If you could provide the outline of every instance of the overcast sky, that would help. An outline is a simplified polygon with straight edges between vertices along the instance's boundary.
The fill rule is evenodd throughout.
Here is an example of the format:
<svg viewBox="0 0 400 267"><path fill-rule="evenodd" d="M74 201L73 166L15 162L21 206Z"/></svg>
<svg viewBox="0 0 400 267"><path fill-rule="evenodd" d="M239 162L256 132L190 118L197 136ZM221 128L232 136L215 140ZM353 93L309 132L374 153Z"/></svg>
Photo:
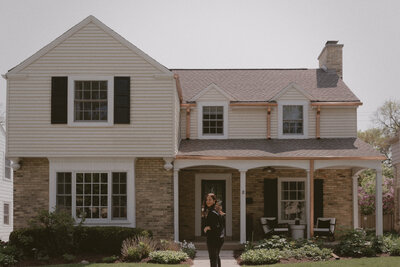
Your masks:
<svg viewBox="0 0 400 267"><path fill-rule="evenodd" d="M388 99L400 99L400 90L397 79L400 75L400 0L300 0L226 1L154 0L134 1L71 0L59 1L55 0L13 1L0 0L0 73L3 74L33 54L89 15L93 15L159 62L169 68L318 68L317 58L327 40L337 40L344 45L343 78L345 82L364 104L358 111L358 128L364 130L372 126L370 120L372 113ZM6 82L1 77L0 86L0 103L5 103Z"/></svg>

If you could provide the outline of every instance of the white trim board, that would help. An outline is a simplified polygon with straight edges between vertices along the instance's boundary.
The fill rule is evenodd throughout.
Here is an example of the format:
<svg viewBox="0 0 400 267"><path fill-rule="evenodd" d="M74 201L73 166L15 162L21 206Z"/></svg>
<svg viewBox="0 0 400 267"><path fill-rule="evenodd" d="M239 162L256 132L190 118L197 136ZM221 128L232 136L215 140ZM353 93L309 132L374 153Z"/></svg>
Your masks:
<svg viewBox="0 0 400 267"><path fill-rule="evenodd" d="M112 220L109 218L106 220L97 220L93 221L86 219L85 224L92 225L105 225L109 226L113 225L118 226L136 227L136 215L135 170L134 164L136 159L132 158L117 159L115 158L49 158L49 210L54 211L56 204L56 172L72 172L72 195L73 197L75 192L74 174L79 171L96 172L110 172L114 171L123 172L127 172L127 220ZM72 206L72 215L75 215L74 208L75 204L73 201ZM109 193L109 201L111 195ZM108 192L111 192L110 187Z"/></svg>
<svg viewBox="0 0 400 267"><path fill-rule="evenodd" d="M202 180L225 180L226 182L225 186L226 206L226 236L232 236L232 177L231 173L196 173L195 176L195 236L201 236L201 205L202 201L201 190L201 184Z"/></svg>
<svg viewBox="0 0 400 267"><path fill-rule="evenodd" d="M278 138L281 139L304 139L308 138L308 130L309 126L308 121L309 116L308 109L309 105L309 101L305 100L281 100L283 101L278 101ZM303 106L303 134L283 134L283 106L287 106L285 105L299 105Z"/></svg>
<svg viewBox="0 0 400 267"><path fill-rule="evenodd" d="M196 101L209 91L211 90L215 90L225 97L226 98L231 101L235 101L236 99L225 91L219 87L214 83L211 83L210 85L199 92L199 93L192 97L189 101Z"/></svg>

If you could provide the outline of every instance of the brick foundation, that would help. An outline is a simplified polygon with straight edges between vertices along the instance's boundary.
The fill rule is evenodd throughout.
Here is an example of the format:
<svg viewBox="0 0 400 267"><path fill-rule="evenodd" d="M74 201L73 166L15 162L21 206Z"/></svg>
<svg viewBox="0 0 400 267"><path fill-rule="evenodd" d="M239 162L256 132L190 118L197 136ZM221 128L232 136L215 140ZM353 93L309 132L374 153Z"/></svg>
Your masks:
<svg viewBox="0 0 400 267"><path fill-rule="evenodd" d="M49 206L49 163L47 158L21 158L20 165L21 165L20 169L14 172L14 230L29 226L28 225L29 220L36 216L39 210L47 210Z"/></svg>

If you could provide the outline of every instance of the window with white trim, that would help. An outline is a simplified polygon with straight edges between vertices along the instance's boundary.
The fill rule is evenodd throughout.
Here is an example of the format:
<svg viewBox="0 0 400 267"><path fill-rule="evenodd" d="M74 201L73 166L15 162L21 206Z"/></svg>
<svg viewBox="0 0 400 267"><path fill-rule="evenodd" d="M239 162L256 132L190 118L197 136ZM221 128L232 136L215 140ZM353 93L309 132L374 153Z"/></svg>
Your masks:
<svg viewBox="0 0 400 267"><path fill-rule="evenodd" d="M71 210L72 214L77 218L84 218L88 221L103 221L107 219L123 220L127 219L127 172L56 172L57 182L57 192L56 197L57 205L57 209Z"/></svg>
<svg viewBox="0 0 400 267"><path fill-rule="evenodd" d="M224 133L224 107L222 106L203 106L202 109L202 129L203 135L223 135Z"/></svg>
<svg viewBox="0 0 400 267"><path fill-rule="evenodd" d="M278 203L279 221L285 222L289 222L293 221L298 217L302 222L306 222L306 200L305 179L301 178L297 178L295 179L279 179L278 196Z"/></svg>
<svg viewBox="0 0 400 267"><path fill-rule="evenodd" d="M282 132L284 134L303 134L303 106L301 105L284 105L282 108L282 113L283 111L282 118L282 125L283 123Z"/></svg>
<svg viewBox="0 0 400 267"><path fill-rule="evenodd" d="M98 121L107 122L108 112L108 85L107 80L86 81L80 80L74 80L74 121Z"/></svg>
<svg viewBox="0 0 400 267"><path fill-rule="evenodd" d="M10 205L8 203L4 203L3 208L3 224L5 225L9 225L10 223Z"/></svg>
<svg viewBox="0 0 400 267"><path fill-rule="evenodd" d="M5 159L5 179L11 180L12 174L11 164L11 160L10 160L6 158Z"/></svg>

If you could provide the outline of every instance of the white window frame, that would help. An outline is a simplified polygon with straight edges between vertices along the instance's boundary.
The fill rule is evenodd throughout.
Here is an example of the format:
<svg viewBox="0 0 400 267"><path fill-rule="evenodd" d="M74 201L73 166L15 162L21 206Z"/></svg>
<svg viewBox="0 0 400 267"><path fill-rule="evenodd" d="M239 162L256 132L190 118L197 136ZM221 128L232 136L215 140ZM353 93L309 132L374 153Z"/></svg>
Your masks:
<svg viewBox="0 0 400 267"><path fill-rule="evenodd" d="M287 100L285 101L278 101L278 138L283 139L303 139L308 138L308 118L309 114L308 113L309 101L303 100ZM285 105L292 105L303 106L303 134L283 134L283 106L287 106Z"/></svg>
<svg viewBox="0 0 400 267"><path fill-rule="evenodd" d="M10 170L10 177L6 177L6 170L7 166L6 163L7 157L4 156L4 180L9 182L12 181L13 177L13 170L11 166L12 166L12 162L9 158L8 160L10 161L10 165L8 167Z"/></svg>
<svg viewBox="0 0 400 267"><path fill-rule="evenodd" d="M3 208L2 206L3 212L2 224L6 226L10 226L12 224L11 219L12 218L11 213L11 203L9 202L3 202ZM8 224L6 224L4 223L5 215L5 205L8 205Z"/></svg>
<svg viewBox="0 0 400 267"><path fill-rule="evenodd" d="M82 159L50 158L50 175L49 190L50 194L49 201L49 210L54 211L56 207L57 177L57 172L71 172L72 176L72 203L71 207L72 211L72 216L78 223L82 220L76 217L76 173L86 172L97 173L108 173L108 215L106 219L93 219L85 218L85 224L92 225L107 225L136 227L136 220L135 215L136 211L135 202L135 193L134 158L129 159L125 158L111 158L107 159L103 158L95 159ZM112 172L127 172L127 219L112 219L112 202Z"/></svg>
<svg viewBox="0 0 400 267"><path fill-rule="evenodd" d="M281 204L282 198L281 200L282 194L281 190L282 184L282 182L288 182L299 181L304 182L305 194L305 201L304 199L305 207L305 213L304 220L300 220L300 223L305 224L306 224L308 215L307 212L307 206L308 194L306 177L302 178L279 177L278 180L278 215L277 215L279 224L280 223L294 223L294 220L282 220L281 217Z"/></svg>
<svg viewBox="0 0 400 267"><path fill-rule="evenodd" d="M68 126L87 127L97 127L112 126L114 122L114 76L106 76L84 75L77 75L73 76L68 76ZM107 122L93 121L94 122L86 121L83 122L79 121L74 121L74 110L75 88L75 81L81 81L79 80L94 81L98 81L103 80L101 81L107 80Z"/></svg>
<svg viewBox="0 0 400 267"><path fill-rule="evenodd" d="M226 101L214 101L210 102L206 101L208 102L197 102L198 123L197 128L198 126L198 138L201 139L227 139L228 137L228 102ZM223 134L203 134L203 106L223 106Z"/></svg>

